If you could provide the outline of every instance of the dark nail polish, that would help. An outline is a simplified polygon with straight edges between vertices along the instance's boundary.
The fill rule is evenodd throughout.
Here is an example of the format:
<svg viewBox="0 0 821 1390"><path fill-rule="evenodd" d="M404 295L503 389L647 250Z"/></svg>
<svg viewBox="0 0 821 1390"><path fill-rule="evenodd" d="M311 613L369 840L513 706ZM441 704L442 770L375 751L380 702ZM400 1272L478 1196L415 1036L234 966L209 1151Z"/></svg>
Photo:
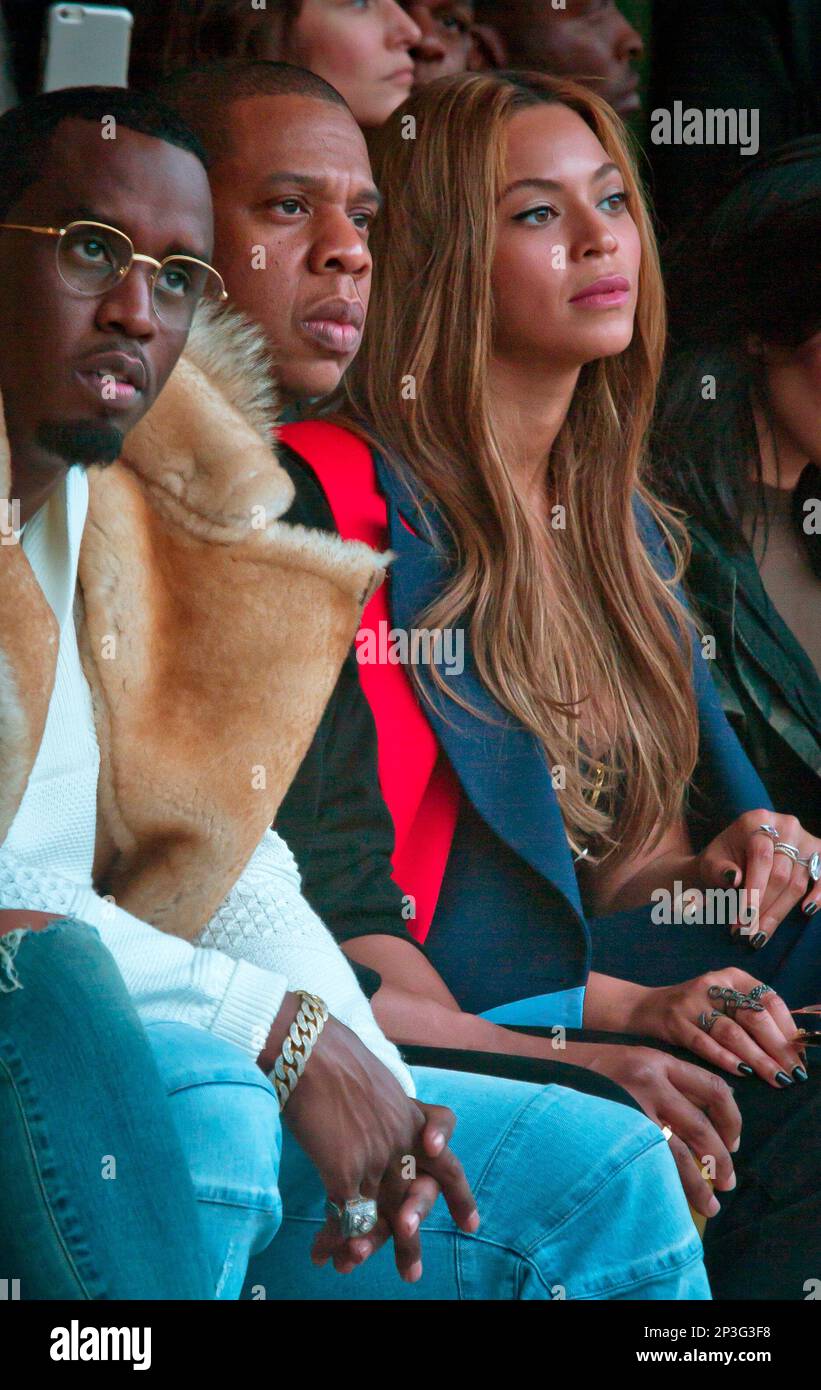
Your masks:
<svg viewBox="0 0 821 1390"><path fill-rule="evenodd" d="M793 1084L792 1079L787 1074L782 1071L778 1071L775 1078L779 1085L783 1087L789 1086Z"/></svg>
<svg viewBox="0 0 821 1390"><path fill-rule="evenodd" d="M802 1082L808 1081L808 1074L802 1066L797 1066L793 1068L792 1073L793 1077Z"/></svg>
<svg viewBox="0 0 821 1390"><path fill-rule="evenodd" d="M757 950L762 948L766 944L768 939L767 934L759 931L751 940L751 944L752 948Z"/></svg>
<svg viewBox="0 0 821 1390"><path fill-rule="evenodd" d="M731 885L735 883L736 871L732 869L725 870L723 877L725 882Z"/></svg>
<svg viewBox="0 0 821 1390"><path fill-rule="evenodd" d="M818 909L818 902L810 902L804 910L804 916L811 917Z"/></svg>
<svg viewBox="0 0 821 1390"><path fill-rule="evenodd" d="M738 1072L751 1077L754 1073L752 1067L744 1063L738 1063Z"/></svg>

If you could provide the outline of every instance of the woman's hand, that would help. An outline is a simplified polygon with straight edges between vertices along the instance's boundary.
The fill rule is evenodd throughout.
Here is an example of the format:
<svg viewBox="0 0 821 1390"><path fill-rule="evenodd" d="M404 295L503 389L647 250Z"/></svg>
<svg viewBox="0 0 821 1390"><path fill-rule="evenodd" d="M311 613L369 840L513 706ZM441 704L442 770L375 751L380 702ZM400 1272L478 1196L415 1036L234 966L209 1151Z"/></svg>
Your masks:
<svg viewBox="0 0 821 1390"><path fill-rule="evenodd" d="M776 1089L808 1078L801 1053L795 1042L797 1030L785 1003L777 994L743 971L729 966L673 986L644 990L635 1002L629 1021L629 1031L647 1035L686 1048L707 1061L733 1074L755 1074ZM745 997L756 988L755 1008L733 1008L730 1001L731 1017L725 1012L727 1005L719 996L709 996L711 986L718 990L730 989ZM707 1031L698 1023L702 1014L709 1020L715 1011L719 1013Z"/></svg>
<svg viewBox="0 0 821 1390"><path fill-rule="evenodd" d="M720 1205L704 1179L709 1176L718 1191L733 1190L736 1182L731 1155L740 1145L741 1117L730 1087L719 1077L696 1065L676 1059L661 1051L641 1046L588 1044L588 1049L596 1054L585 1065L617 1082L637 1100L646 1115L662 1128L671 1130L668 1140L689 1204L702 1215L710 1218L720 1210Z"/></svg>
<svg viewBox="0 0 821 1390"><path fill-rule="evenodd" d="M366 1237L343 1239L336 1218L329 1218L314 1242L313 1260L320 1265L331 1259L339 1272L348 1272L392 1236L397 1268L403 1279L414 1283L422 1274L419 1227L441 1191L457 1227L472 1234L478 1227L477 1207L459 1161L448 1146L456 1122L452 1112L441 1107L426 1106L406 1095L393 1075L348 1028L330 1016L283 1114L286 1123L317 1169L328 1197L339 1206L361 1195L376 1200L379 1220L376 1228Z"/></svg>
<svg viewBox="0 0 821 1390"><path fill-rule="evenodd" d="M800 902L805 916L811 916L821 904L821 879L813 883L806 865L799 864L789 855L777 849L775 837L762 831L761 826L772 827L781 843L794 846L805 861L821 851L821 841L805 832L796 818L764 810L746 812L714 839L697 858L697 873L703 888L732 887L746 890L749 907L758 909L743 930L753 948L759 949L764 946L787 914Z"/></svg>

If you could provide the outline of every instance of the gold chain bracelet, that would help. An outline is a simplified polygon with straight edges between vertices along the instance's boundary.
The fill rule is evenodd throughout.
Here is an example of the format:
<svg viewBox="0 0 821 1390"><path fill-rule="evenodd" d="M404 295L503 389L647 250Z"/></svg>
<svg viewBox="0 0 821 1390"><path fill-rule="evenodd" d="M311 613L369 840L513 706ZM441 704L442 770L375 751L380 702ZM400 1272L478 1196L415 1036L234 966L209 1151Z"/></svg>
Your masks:
<svg viewBox="0 0 821 1390"><path fill-rule="evenodd" d="M328 1017L328 1008L321 999L303 990L296 990L297 994L302 1003L283 1043L273 1069L267 1074L277 1092L281 1112L294 1090Z"/></svg>

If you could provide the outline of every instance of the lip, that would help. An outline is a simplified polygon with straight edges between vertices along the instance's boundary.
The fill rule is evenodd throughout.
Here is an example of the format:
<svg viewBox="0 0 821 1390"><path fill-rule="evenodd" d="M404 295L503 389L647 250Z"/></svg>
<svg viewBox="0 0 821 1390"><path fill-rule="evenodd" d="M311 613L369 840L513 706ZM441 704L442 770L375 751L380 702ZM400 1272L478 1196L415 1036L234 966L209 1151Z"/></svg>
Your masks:
<svg viewBox="0 0 821 1390"><path fill-rule="evenodd" d="M571 298L570 303L582 304L584 307L599 308L615 307L626 302L630 293L630 282L622 276L606 276L598 279Z"/></svg>
<svg viewBox="0 0 821 1390"><path fill-rule="evenodd" d="M632 81L623 88L613 100L613 106L619 115L630 114L641 109L640 81L639 76L635 75Z"/></svg>
<svg viewBox="0 0 821 1390"><path fill-rule="evenodd" d="M342 355L348 355L356 350L361 339L365 318L364 309L360 302L341 299L333 299L316 306L301 323L302 330L316 342L332 352Z"/></svg>
<svg viewBox="0 0 821 1390"><path fill-rule="evenodd" d="M145 364L140 358L121 352L90 353L75 366L74 373L83 386L99 401L112 408L129 408L148 386L148 374ZM111 378L115 379L114 394L109 393Z"/></svg>
<svg viewBox="0 0 821 1390"><path fill-rule="evenodd" d="M387 82L407 82L409 86L413 83L415 76L415 68L411 65L403 67L388 75L383 79Z"/></svg>

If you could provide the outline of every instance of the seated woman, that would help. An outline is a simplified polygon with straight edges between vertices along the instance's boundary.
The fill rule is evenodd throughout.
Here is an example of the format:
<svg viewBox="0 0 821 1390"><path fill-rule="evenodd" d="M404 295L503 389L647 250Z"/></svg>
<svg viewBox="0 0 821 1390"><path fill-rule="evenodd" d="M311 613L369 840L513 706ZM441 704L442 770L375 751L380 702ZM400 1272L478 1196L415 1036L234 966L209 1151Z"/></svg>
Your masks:
<svg viewBox="0 0 821 1390"><path fill-rule="evenodd" d="M394 867L433 967L396 938L348 940L349 954L381 972L376 1014L395 1040L550 1056L538 1026L579 1026L679 1045L738 1078L754 1072L773 1089L741 1085L737 1099L757 1142L746 1150L748 1183L759 1184L773 1134L801 1168L743 1227L725 1223L725 1248L759 1250L772 1231L773 1253L746 1291L784 1289L784 1203L807 1201L815 1177L799 1151L800 1097L773 1093L807 1079L787 1006L812 1003L819 993L818 927L801 911L819 900L815 839L790 815L777 814L724 719L677 588L682 530L643 483L644 444L663 347L663 295L648 217L616 122L603 103L577 87L531 76L494 75L436 83L411 97L377 140L375 173L387 205L371 239L379 286L362 353L348 375L347 430L326 421L286 427L282 438L316 471L341 530L396 552L389 589L372 600L358 657L379 734L381 781L398 832ZM552 1053L617 1077L672 1134L671 1141L691 1201L697 1201L704 1115L716 1103L659 1051L647 1049L637 1069L630 1048L557 1039ZM728 907L729 886L760 895L754 923L736 923L736 940L709 909ZM422 703L402 662L402 640L424 653L424 632L443 634L439 659L412 666ZM686 890L702 901L702 924L692 925L675 905ZM417 139L399 139L400 121L415 115ZM786 1296L799 1297L805 1247ZM728 1293L733 1275L725 1260L718 1287Z"/></svg>
<svg viewBox="0 0 821 1390"><path fill-rule="evenodd" d="M688 589L716 646L712 672L726 714L776 805L799 806L802 823L816 836L821 831L821 447L821 135L792 142L755 163L713 215L697 248L682 245L672 267L671 294L676 350L665 373L655 459L660 491L685 511L693 550L687 576Z"/></svg>

